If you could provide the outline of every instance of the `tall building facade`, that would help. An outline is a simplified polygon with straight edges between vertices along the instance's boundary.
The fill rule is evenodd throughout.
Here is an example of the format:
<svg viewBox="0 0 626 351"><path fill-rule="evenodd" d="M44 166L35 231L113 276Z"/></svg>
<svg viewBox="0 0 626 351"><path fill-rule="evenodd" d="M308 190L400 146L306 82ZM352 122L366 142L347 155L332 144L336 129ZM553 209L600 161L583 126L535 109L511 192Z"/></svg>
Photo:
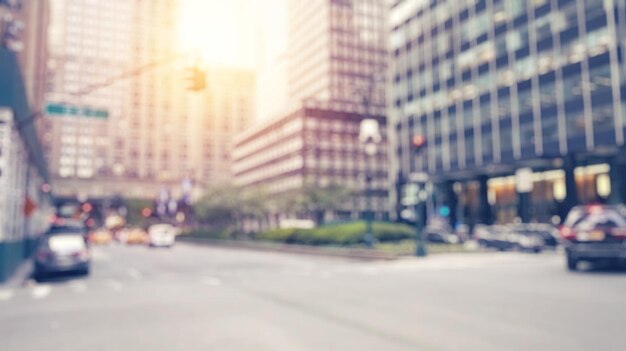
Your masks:
<svg viewBox="0 0 626 351"><path fill-rule="evenodd" d="M385 87L384 82L387 58L386 19L387 9L384 1L372 0L315 0L311 1L295 0L289 2L288 13L288 94L291 104L296 106L305 100L329 101L339 109L363 109L363 98L368 99L370 112L384 115L385 102ZM373 84L372 79L378 80Z"/></svg>
<svg viewBox="0 0 626 351"><path fill-rule="evenodd" d="M624 201L626 167L624 143L626 100L626 2L610 0L511 0L431 1L404 0L393 2L390 7L391 51L389 97L391 208L400 213L403 187L414 172L427 172L437 185L433 200L436 207L451 207L451 222L508 222L516 219L545 221L562 218L574 204L598 201ZM427 139L427 148L417 155L412 148L411 137L421 135Z"/></svg>
<svg viewBox="0 0 626 351"><path fill-rule="evenodd" d="M130 126L132 112L126 102L132 91L129 80L121 80L108 86L100 86L113 77L122 75L138 62L133 60L133 25L135 8L133 2L121 1L90 1L86 0L70 1L57 0L51 2L50 53L48 67L45 119L46 125L44 138L52 177L57 195L86 195L93 191L85 185L115 175L121 175L115 162L125 146L114 142L113 133L126 134ZM89 113L96 110L104 113Z"/></svg>
<svg viewBox="0 0 626 351"><path fill-rule="evenodd" d="M45 67L45 48L48 10L46 1L32 1L27 3L19 1L0 1L0 81L3 85L0 89L0 282L9 278L18 265L32 255L38 236L47 230L51 204L49 181L37 126L39 121L37 112L42 108L40 91L42 67Z"/></svg>
<svg viewBox="0 0 626 351"><path fill-rule="evenodd" d="M180 2L164 0L138 2L77 0L73 1L54 1L53 6L53 31L51 35L54 50L50 62L50 81L47 101L55 107L48 114L48 154L57 194L67 197L104 197L116 195L131 197L154 197L164 188L171 188L174 193L181 190L180 183L187 178L203 183L222 174L227 178L229 171L230 135L242 129L252 117L254 79L249 72L212 66L207 73L207 89L201 92L189 92L187 67L198 64L193 54L182 52L177 44Z"/></svg>
<svg viewBox="0 0 626 351"><path fill-rule="evenodd" d="M328 213L333 219L340 220L354 219L366 216L367 211L373 211L377 219L387 218L387 151L386 138L383 137L373 155L366 155L359 140L360 124L366 118L375 119L379 124L381 135L386 135L385 117L381 115L365 117L363 114L332 109L319 103L305 103L302 107L285 116L260 123L239 134L235 140L234 157L234 174L235 184L239 186L262 188L271 194L288 196L294 194L308 185L323 187L334 185L340 185L359 194L340 206L340 210ZM366 176L371 177L369 207L365 198ZM291 213L278 213L286 217L299 215L295 211Z"/></svg>
<svg viewBox="0 0 626 351"><path fill-rule="evenodd" d="M379 188L387 180L386 139L381 140L374 155L367 156L359 138L361 122L366 119L376 120L381 130L385 130L385 78L387 54L386 25L387 8L383 2L374 0L362 0L346 1L324 0L304 1L288 1L287 20L288 35L285 61L286 67L288 107L283 114L262 121L238 136L235 147L235 182L241 186L266 188L273 194L299 191L308 186L342 185L356 192L353 199L344 204L343 210L328 214L343 219L365 218L368 211L366 200L368 189L366 178L371 178L372 209L378 218L387 218L387 210L379 204L387 202L387 191Z"/></svg>
<svg viewBox="0 0 626 351"><path fill-rule="evenodd" d="M207 86L205 92L200 92L198 97L200 110L198 122L193 123L190 132L197 134L194 158L191 165L193 177L201 186L205 187L211 184L222 184L232 182L234 178L234 152L236 135L253 125L254 111L254 103L255 75L252 71L244 69L219 67L215 67L207 69Z"/></svg>

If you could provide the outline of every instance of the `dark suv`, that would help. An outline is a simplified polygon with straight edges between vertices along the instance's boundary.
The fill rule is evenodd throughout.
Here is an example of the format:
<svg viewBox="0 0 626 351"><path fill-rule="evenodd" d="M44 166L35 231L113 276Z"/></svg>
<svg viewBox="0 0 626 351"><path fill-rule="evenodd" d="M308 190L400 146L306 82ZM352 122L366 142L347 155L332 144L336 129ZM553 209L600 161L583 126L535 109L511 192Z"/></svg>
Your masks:
<svg viewBox="0 0 626 351"><path fill-rule="evenodd" d="M568 270L576 270L579 261L595 262L600 261L610 261L622 263L626 260L626 206L595 205L579 206L572 209L568 215L564 224L560 230L561 236L564 240L567 266Z"/></svg>

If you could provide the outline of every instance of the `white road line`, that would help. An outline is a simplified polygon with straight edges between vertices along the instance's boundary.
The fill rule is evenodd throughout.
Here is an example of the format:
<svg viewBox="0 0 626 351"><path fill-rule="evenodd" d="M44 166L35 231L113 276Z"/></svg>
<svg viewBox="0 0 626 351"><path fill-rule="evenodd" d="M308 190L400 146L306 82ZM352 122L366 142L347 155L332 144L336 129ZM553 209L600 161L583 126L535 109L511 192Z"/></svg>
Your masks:
<svg viewBox="0 0 626 351"><path fill-rule="evenodd" d="M123 289L123 285L119 282L113 279L109 279L105 281L105 284L112 289L116 291L120 291Z"/></svg>
<svg viewBox="0 0 626 351"><path fill-rule="evenodd" d="M368 275L374 276L379 274L380 270L378 268L374 267L363 267L361 271L363 274Z"/></svg>
<svg viewBox="0 0 626 351"><path fill-rule="evenodd" d="M202 279L202 283L206 285L213 286L218 286L222 284L221 280L215 277L205 277Z"/></svg>
<svg viewBox="0 0 626 351"><path fill-rule="evenodd" d="M79 281L75 281L70 284L71 289L76 293L83 293L87 291L87 285L83 282Z"/></svg>
<svg viewBox="0 0 626 351"><path fill-rule="evenodd" d="M49 285L37 285L32 289L31 294L34 299L41 299L45 298L50 294L52 289Z"/></svg>
<svg viewBox="0 0 626 351"><path fill-rule="evenodd" d="M15 294L14 291L10 290L0 290L0 301L7 301L11 299L12 299Z"/></svg>
<svg viewBox="0 0 626 351"><path fill-rule="evenodd" d="M141 272L136 269L132 268L130 268L127 272L129 276L135 279L138 279L142 277L143 276Z"/></svg>
<svg viewBox="0 0 626 351"><path fill-rule="evenodd" d="M93 248L91 252L92 259L97 262L109 261L110 259L110 255L107 253L98 248Z"/></svg>
<svg viewBox="0 0 626 351"><path fill-rule="evenodd" d="M324 271L320 273L320 277L324 279L328 279L332 277L332 273L327 271Z"/></svg>

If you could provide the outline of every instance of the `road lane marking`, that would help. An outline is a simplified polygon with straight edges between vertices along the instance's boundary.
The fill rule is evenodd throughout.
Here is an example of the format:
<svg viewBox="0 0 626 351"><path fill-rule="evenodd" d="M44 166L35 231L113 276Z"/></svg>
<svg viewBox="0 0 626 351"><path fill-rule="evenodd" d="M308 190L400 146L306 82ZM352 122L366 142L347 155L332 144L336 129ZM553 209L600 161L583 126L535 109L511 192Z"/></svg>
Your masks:
<svg viewBox="0 0 626 351"><path fill-rule="evenodd" d="M127 272L129 276L135 279L138 279L142 277L143 276L141 272L136 269L132 268L130 268Z"/></svg>
<svg viewBox="0 0 626 351"><path fill-rule="evenodd" d="M332 273L328 272L329 271L325 271L320 273L320 277L324 279L330 279L332 277Z"/></svg>
<svg viewBox="0 0 626 351"><path fill-rule="evenodd" d="M213 286L218 286L222 284L221 280L215 277L205 277L202 279L202 283L206 285Z"/></svg>
<svg viewBox="0 0 626 351"><path fill-rule="evenodd" d="M11 290L0 290L0 301L7 301L11 299L16 294Z"/></svg>
<svg viewBox="0 0 626 351"><path fill-rule="evenodd" d="M32 289L31 294L34 299L41 299L45 298L50 294L52 289L49 285L37 285Z"/></svg>
<svg viewBox="0 0 626 351"><path fill-rule="evenodd" d="M362 273L366 275L374 276L378 275L380 271L378 268L374 267L365 267L363 268L362 269Z"/></svg>
<svg viewBox="0 0 626 351"><path fill-rule="evenodd" d="M76 293L84 293L87 289L87 285L83 282L79 281L75 281L70 284L71 289Z"/></svg>
<svg viewBox="0 0 626 351"><path fill-rule="evenodd" d="M123 289L123 285L119 282L113 279L109 279L105 281L105 284L112 289L116 291L120 291Z"/></svg>
<svg viewBox="0 0 626 351"><path fill-rule="evenodd" d="M92 259L97 262L100 261L100 262L109 261L110 259L110 255L107 253L98 248L94 248L91 253Z"/></svg>

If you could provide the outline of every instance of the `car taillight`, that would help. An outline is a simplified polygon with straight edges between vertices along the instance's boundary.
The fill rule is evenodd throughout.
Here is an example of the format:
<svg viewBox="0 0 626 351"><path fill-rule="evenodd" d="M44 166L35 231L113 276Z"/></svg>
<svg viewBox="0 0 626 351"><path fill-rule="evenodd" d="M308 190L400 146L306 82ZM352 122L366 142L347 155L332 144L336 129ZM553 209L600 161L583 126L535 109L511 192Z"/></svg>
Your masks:
<svg viewBox="0 0 626 351"><path fill-rule="evenodd" d="M89 257L89 252L86 250L82 250L77 252L76 252L72 255L75 257L82 259L88 259Z"/></svg>
<svg viewBox="0 0 626 351"><path fill-rule="evenodd" d="M560 234L563 239L567 240L571 240L575 239L576 235L575 231L571 228L566 226L564 226L560 228Z"/></svg>
<svg viewBox="0 0 626 351"><path fill-rule="evenodd" d="M618 238L626 238L626 228L616 228L611 231L611 235Z"/></svg>
<svg viewBox="0 0 626 351"><path fill-rule="evenodd" d="M39 251L36 256L36 259L40 261L44 261L48 259L49 257L49 252L47 251Z"/></svg>

